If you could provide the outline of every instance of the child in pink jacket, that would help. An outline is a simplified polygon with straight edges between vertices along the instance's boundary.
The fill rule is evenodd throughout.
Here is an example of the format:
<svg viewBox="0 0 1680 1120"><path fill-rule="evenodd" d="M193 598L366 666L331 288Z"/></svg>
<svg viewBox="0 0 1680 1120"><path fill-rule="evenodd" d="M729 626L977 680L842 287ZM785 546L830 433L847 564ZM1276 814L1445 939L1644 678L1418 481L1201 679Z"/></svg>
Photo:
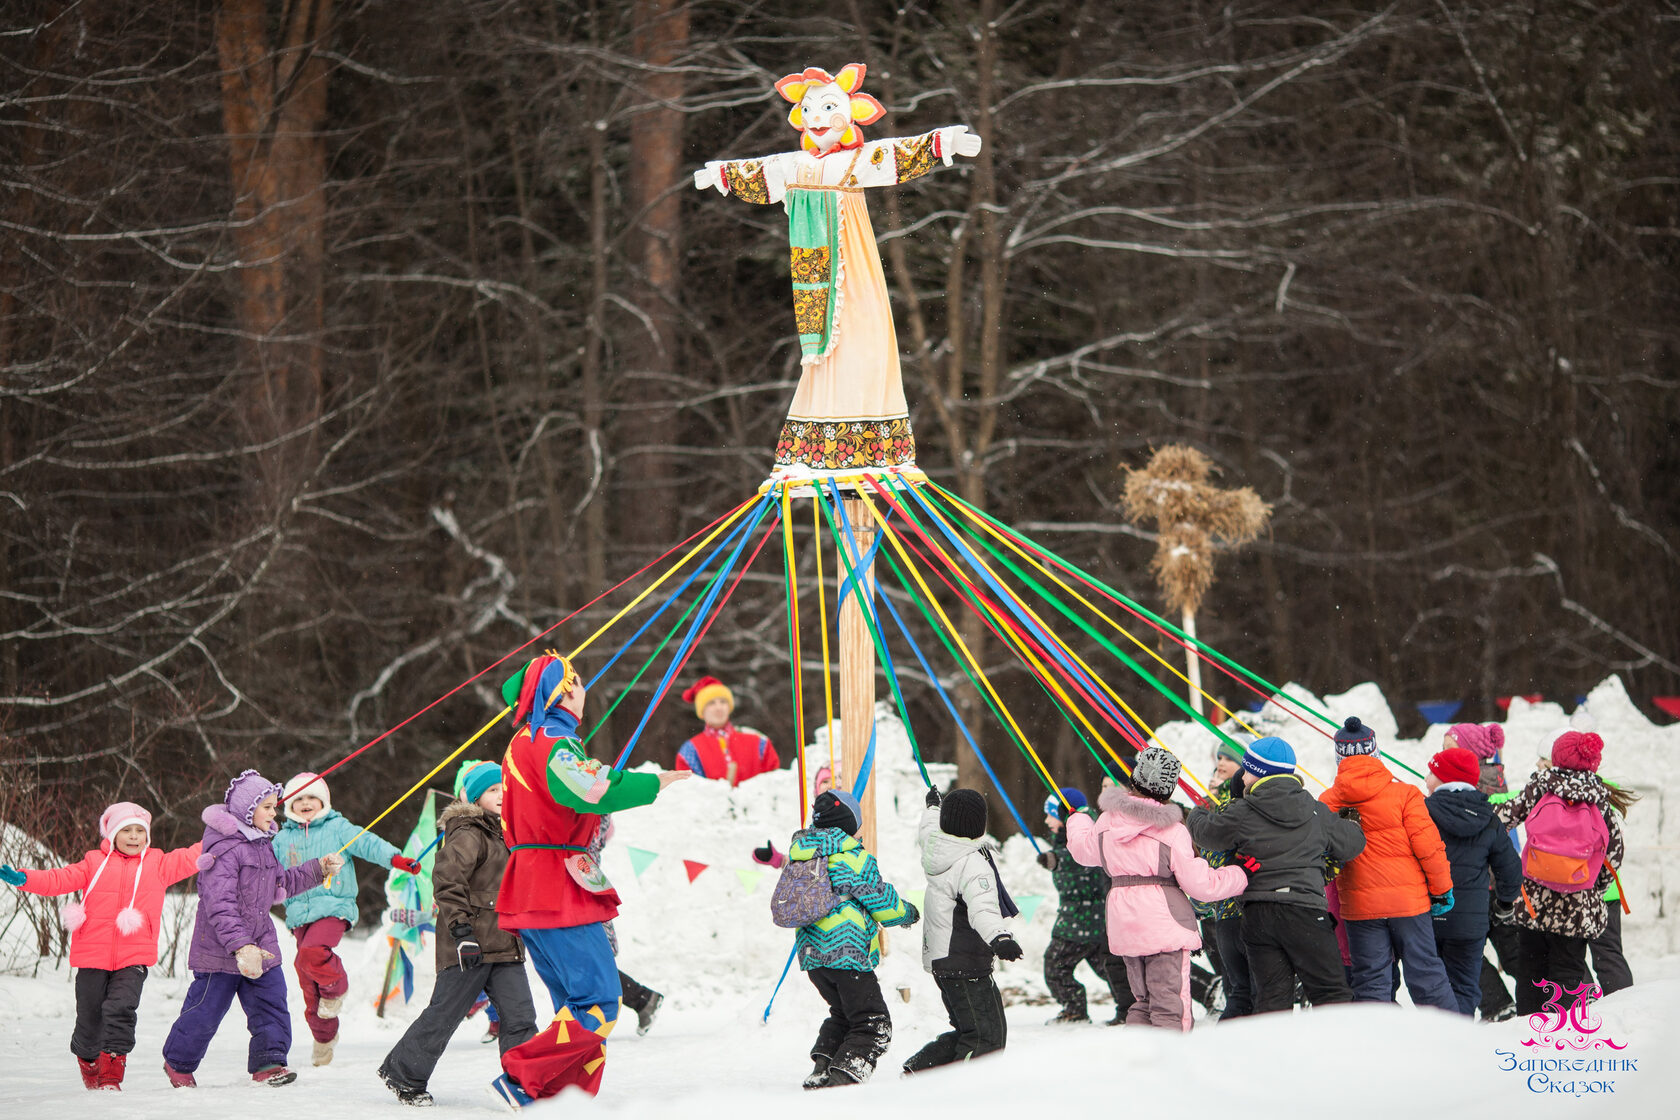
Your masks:
<svg viewBox="0 0 1680 1120"><path fill-rule="evenodd" d="M166 887L196 874L200 844L165 852L149 847L150 813L136 804L124 802L109 806L99 819L100 847L77 863L61 868L22 871L0 865L0 879L31 894L60 895L83 891L83 901L64 906L61 917L71 934L69 964L77 970L75 981L77 1012L71 1043L86 1089L120 1090L128 1055L134 1046L138 1004L149 967L157 963L160 922Z"/></svg>
<svg viewBox="0 0 1680 1120"><path fill-rule="evenodd" d="M1110 951L1124 960L1130 987L1136 998L1124 1022L1183 1031L1191 1030L1190 956L1202 946L1191 898L1208 903L1239 895L1247 885L1246 873L1238 866L1213 867L1197 855L1178 808L1169 804L1180 772L1179 760L1159 746L1139 752L1130 779L1136 794L1111 786L1098 797L1102 814L1094 821L1082 814L1071 814L1066 824L1069 853L1078 863L1107 870L1111 883L1107 898L1107 927Z"/></svg>

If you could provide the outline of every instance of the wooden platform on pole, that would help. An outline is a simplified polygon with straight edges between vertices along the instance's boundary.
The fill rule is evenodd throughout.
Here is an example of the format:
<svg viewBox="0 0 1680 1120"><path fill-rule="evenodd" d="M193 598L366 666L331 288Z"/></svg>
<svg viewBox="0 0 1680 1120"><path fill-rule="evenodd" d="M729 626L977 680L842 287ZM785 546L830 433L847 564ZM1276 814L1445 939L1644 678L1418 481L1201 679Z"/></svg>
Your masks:
<svg viewBox="0 0 1680 1120"><path fill-rule="evenodd" d="M842 745L843 773L848 786L861 776L874 724L876 655L866 618L855 594L848 591L840 604L839 637L840 716L842 723ZM870 551L876 531L867 507L859 498L844 499L860 555L848 558L854 567ZM863 820L859 837L867 850L876 850L876 792L879 782L869 781L861 801ZM875 586L872 562L860 572L865 595L872 598ZM836 583L844 587L848 563L841 559L836 565ZM841 546L850 549L849 541Z"/></svg>

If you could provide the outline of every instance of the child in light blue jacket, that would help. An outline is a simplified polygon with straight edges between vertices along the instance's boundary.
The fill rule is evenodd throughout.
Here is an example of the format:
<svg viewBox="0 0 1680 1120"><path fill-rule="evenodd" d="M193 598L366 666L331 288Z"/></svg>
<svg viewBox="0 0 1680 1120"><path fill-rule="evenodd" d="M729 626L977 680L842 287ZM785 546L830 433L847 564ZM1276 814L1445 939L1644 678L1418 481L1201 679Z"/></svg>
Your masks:
<svg viewBox="0 0 1680 1120"><path fill-rule="evenodd" d="M338 1031L338 1017L348 986L348 975L334 949L360 916L356 904L358 884L353 862L348 860L329 882L285 900L286 924L298 942L294 965L304 999L305 1017L314 1040L312 1063L318 1067L330 1063ZM312 772L304 772L292 778L285 786L285 823L273 840L273 850L282 868L294 867L348 846L348 854L365 861L414 874L420 865L404 856L393 845L361 829L333 810L326 783Z"/></svg>

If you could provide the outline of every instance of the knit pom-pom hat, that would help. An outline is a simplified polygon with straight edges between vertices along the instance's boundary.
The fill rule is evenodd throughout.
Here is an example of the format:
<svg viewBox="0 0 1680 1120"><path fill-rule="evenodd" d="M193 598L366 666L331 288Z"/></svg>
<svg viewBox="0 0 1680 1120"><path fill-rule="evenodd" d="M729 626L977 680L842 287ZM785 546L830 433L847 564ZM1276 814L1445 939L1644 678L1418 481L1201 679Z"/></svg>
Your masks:
<svg viewBox="0 0 1680 1120"><path fill-rule="evenodd" d="M143 862L150 838L151 814L141 806L130 802L120 802L110 806L100 815L99 833L107 848L105 857L81 894L81 899L66 904L61 911L61 919L68 932L75 933L86 921L85 899L89 896L112 858L117 854L115 835L128 825L140 825L146 832L146 842L138 856ZM144 917L135 905L141 876L137 870L128 906L120 910L115 921L120 934L127 935L138 931L144 925Z"/></svg>
<svg viewBox="0 0 1680 1120"><path fill-rule="evenodd" d="M1467 723L1454 725L1448 730L1459 746L1468 750L1480 760L1492 762L1500 756L1505 740L1504 728L1497 723L1485 725Z"/></svg>
<svg viewBox="0 0 1680 1120"><path fill-rule="evenodd" d="M1377 749L1374 730L1367 726L1356 716L1349 716L1334 737L1334 750L1339 759L1362 755L1373 755L1377 753Z"/></svg>
<svg viewBox="0 0 1680 1120"><path fill-rule="evenodd" d="M1257 779L1282 774L1291 774L1295 772L1297 759L1292 745L1280 737L1268 736L1256 740L1248 746L1243 759L1243 768Z"/></svg>
<svg viewBox="0 0 1680 1120"><path fill-rule="evenodd" d="M1559 768L1592 772L1597 772L1602 759L1603 739L1596 733L1572 730L1564 732L1553 742L1551 756L1553 765Z"/></svg>

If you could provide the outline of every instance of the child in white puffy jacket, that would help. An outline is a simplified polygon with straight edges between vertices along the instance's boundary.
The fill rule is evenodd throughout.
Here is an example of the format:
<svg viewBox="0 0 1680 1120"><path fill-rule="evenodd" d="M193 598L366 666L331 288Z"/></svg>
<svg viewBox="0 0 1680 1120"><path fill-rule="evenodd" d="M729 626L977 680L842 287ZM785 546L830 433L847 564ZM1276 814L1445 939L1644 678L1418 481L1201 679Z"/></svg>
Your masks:
<svg viewBox="0 0 1680 1120"><path fill-rule="evenodd" d="M993 957L1016 961L1023 953L1004 924L1016 912L999 881L995 865L984 845L988 807L983 796L972 789L954 789L941 801L937 791L930 788L918 835L928 882L925 890L923 964L936 980L953 1027L923 1047L902 1067L907 1074L1002 1050L1007 1040L1002 996L993 977Z"/></svg>
<svg viewBox="0 0 1680 1120"><path fill-rule="evenodd" d="M1197 855L1178 808L1168 804L1180 773L1180 762L1162 747L1151 747L1138 754L1131 777L1135 794L1119 788L1106 788L1099 797L1100 816L1095 822L1081 814L1071 814L1066 827L1069 853L1079 864L1104 868L1112 878L1107 901L1107 928L1111 951L1124 959L1130 986L1136 997L1125 1022L1185 1031L1191 1028L1190 955L1202 946L1199 929L1190 898L1209 903L1240 894L1248 882L1242 867L1213 867Z"/></svg>

